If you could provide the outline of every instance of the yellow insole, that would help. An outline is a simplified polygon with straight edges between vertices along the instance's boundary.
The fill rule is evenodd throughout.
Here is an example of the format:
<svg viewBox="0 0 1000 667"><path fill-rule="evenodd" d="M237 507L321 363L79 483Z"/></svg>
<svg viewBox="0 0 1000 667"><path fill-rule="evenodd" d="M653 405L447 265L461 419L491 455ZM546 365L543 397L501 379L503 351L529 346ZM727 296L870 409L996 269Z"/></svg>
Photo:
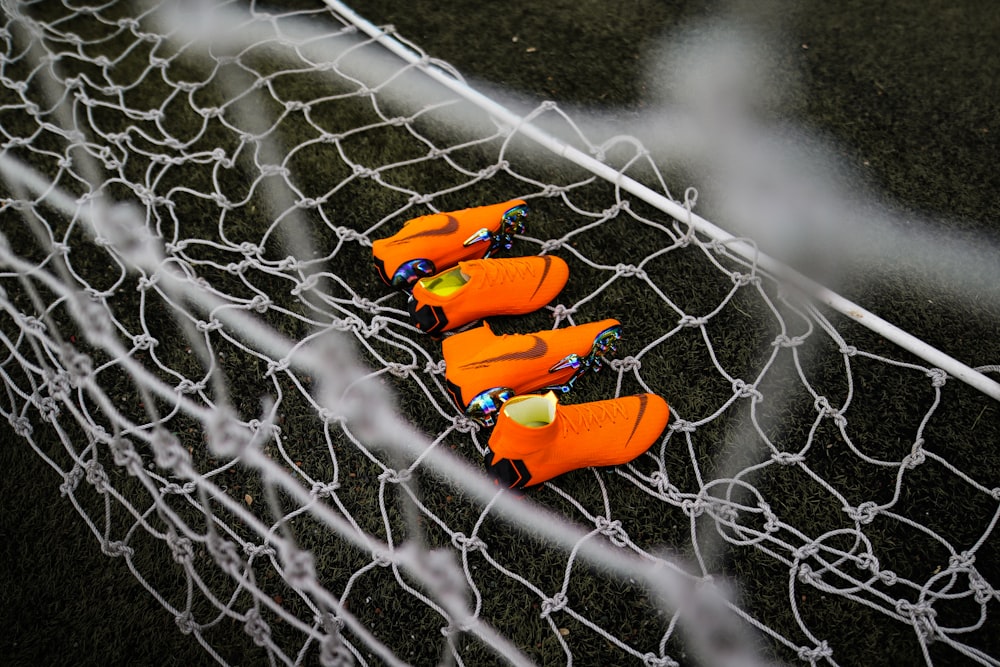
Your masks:
<svg viewBox="0 0 1000 667"><path fill-rule="evenodd" d="M526 396L518 400L509 401L504 407L506 415L521 425L535 428L545 426L551 423L555 416L556 399L552 394L543 395Z"/></svg>
<svg viewBox="0 0 1000 667"><path fill-rule="evenodd" d="M468 282L468 277L464 275L458 267L457 267L431 278L422 280L423 287L432 293L442 297L447 297L462 288Z"/></svg>

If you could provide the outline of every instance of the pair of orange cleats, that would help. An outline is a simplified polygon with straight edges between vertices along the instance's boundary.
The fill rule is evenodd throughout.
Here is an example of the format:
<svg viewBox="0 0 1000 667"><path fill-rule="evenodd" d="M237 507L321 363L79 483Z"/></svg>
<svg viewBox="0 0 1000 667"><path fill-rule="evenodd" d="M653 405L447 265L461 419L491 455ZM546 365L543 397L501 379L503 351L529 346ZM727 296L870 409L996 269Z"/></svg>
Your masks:
<svg viewBox="0 0 1000 667"><path fill-rule="evenodd" d="M566 472L584 467L619 465L633 460L653 444L665 426L670 412L663 398L649 393L575 405L560 405L556 394L568 392L580 375L601 369L606 357L615 352L622 332L619 320L607 320L528 334L496 335L486 323L448 335L442 340L446 386L457 406L478 423L493 427L485 462L492 477L505 486L516 489L538 485ZM434 336L454 331L489 316L526 314L543 307L559 294L569 277L567 262L553 255L494 259L494 252L510 249L514 235L524 232L528 206L520 199L497 204L410 219L396 235L373 242L373 257L378 274L386 284L411 292L407 308L416 328Z"/></svg>

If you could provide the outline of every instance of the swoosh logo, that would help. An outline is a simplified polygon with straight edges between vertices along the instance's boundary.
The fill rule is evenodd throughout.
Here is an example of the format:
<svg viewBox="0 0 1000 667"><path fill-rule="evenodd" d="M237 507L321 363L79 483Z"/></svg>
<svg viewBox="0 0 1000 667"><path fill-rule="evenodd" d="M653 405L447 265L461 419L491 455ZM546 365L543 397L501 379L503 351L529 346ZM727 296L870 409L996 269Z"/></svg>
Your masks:
<svg viewBox="0 0 1000 667"><path fill-rule="evenodd" d="M627 447L635 433L644 415L646 409L648 397L646 394L640 394L638 397L640 401L639 409L637 417L625 446Z"/></svg>
<svg viewBox="0 0 1000 667"><path fill-rule="evenodd" d="M530 298L533 298L538 291L544 283L545 279L549 273L552 261L550 256L546 255L547 256L543 256L544 262L544 268L540 279L538 284L535 289Z"/></svg>
<svg viewBox="0 0 1000 667"><path fill-rule="evenodd" d="M395 239L388 244L395 245L408 242L414 239L425 237L446 236L451 234L458 230L459 224L458 220L454 217L446 214L447 220L444 225L437 228L427 229L405 237Z"/></svg>
<svg viewBox="0 0 1000 667"><path fill-rule="evenodd" d="M481 368L493 363L508 361L520 361L537 359L543 357L548 351L548 346L544 340L536 335L530 334L529 337L533 339L533 343L531 347L523 351L508 353L496 356L491 358L474 361L460 366L460 368L467 369Z"/></svg>

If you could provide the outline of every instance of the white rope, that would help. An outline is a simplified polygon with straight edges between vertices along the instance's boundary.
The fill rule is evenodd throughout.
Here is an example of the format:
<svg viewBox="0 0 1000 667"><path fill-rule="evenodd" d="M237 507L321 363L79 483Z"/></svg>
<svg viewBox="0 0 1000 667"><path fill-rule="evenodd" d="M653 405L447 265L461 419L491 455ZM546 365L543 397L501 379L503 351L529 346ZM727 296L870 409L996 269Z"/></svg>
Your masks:
<svg viewBox="0 0 1000 667"><path fill-rule="evenodd" d="M995 473L953 458L941 431L943 400L986 400L948 381L952 366L915 364L875 353L777 280L781 271L748 240L731 237L693 213L694 189L677 204L639 141L621 136L594 147L565 112L548 102L521 118L467 88L456 73L342 7L272 13L224 2L174 24L170 2L135 17L115 3L90 8L73 5L9 6L0 36L0 81L8 99L0 123L1 225L0 230L0 414L58 477L57 485L109 556L124 559L137 581L221 664L251 660L226 654L218 635L236 625L271 664L479 663L500 656L515 664L612 662L650 665L763 663L755 634L768 638L778 657L833 665L845 651L842 627L814 627L806 607L821 594L911 632L919 655L935 640L981 664L997 664L968 637L994 617L998 594L975 561L996 531L1000 503ZM410 325L402 299L353 269L370 261L370 244L416 214L500 194L524 197L535 210L517 251L558 253L573 265L571 283L556 303L518 325L557 326L609 317L631 318L625 354L573 394L600 398L641 390L663 394L675 418L647 455L611 471L576 471L521 499L496 491L481 472L486 434L454 410L444 386L440 349ZM762 592L784 603L784 618L764 615L731 590L747 583L725 576L720 559L763 559L783 576ZM920 483L955 490L964 498L960 533L915 509L904 495ZM934 571L900 574L903 564L871 536L874 523L902 539L925 540ZM919 397L908 413L884 417L897 431L884 443L856 425L891 392ZM832 517L817 531L803 528L801 498L787 496L791 487ZM884 488L847 478L828 466L831 458L884 482ZM981 611L980 621L949 620L956 599ZM582 149L540 131L541 122L562 124ZM559 169L549 169L550 154L518 152L523 138L557 154ZM423 85L429 73L443 88Z"/></svg>

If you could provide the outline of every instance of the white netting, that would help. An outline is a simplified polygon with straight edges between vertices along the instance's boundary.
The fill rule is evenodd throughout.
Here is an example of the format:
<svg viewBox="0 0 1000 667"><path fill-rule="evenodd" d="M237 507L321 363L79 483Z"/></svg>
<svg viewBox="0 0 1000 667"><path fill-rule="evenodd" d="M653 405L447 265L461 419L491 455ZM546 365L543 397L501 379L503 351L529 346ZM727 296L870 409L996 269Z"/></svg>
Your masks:
<svg viewBox="0 0 1000 667"><path fill-rule="evenodd" d="M1000 491L997 468L949 452L955 437L973 437L950 423L943 404L989 400L779 284L760 263L690 226L694 191L675 201L643 146L625 136L594 146L554 104L542 104L522 124L491 116L420 71L443 63L397 60L340 14L307 1L296 11L230 3L177 25L172 3L4 3L0 166L4 173L0 253L3 414L17 435L53 468L66 495L108 555L124 559L142 584L219 663L258 660L281 664L559 663L665 665L777 659L831 664L866 640L893 654L998 665L995 566ZM480 470L487 434L456 413L444 387L440 346L409 325L403 295L385 290L371 268L370 243L416 215L512 199L523 197L531 207L528 234L514 243L515 254L556 253L571 263L570 283L552 307L495 323L502 332L530 331L616 316L625 324L624 355L567 397L580 402L644 390L665 396L674 413L664 437L633 464L610 470L576 471L519 500L493 489ZM675 217L560 157L535 149L530 120L561 128L573 146L663 196ZM226 45L197 40L211 33L228 35ZM843 625L816 624L835 615Z"/></svg>

